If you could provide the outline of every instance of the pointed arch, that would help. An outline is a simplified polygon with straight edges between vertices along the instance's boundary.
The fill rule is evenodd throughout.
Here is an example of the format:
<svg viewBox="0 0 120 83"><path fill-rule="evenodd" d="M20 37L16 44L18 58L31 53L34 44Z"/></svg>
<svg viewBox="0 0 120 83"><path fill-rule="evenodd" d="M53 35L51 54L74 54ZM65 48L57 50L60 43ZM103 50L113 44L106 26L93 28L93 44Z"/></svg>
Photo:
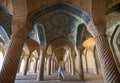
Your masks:
<svg viewBox="0 0 120 83"><path fill-rule="evenodd" d="M120 37L120 31L119 33L120 29L120 25L117 25L111 37L110 41L113 52L115 55L114 54L115 59L118 64L119 68L120 66L120 55L119 57L120 51L120 46L119 48L120 44L117 43L120 43L119 39Z"/></svg>
<svg viewBox="0 0 120 83"><path fill-rule="evenodd" d="M73 42L66 38L62 36L58 36L56 37L47 43L47 46L51 45L50 44L58 39L60 39L60 38L64 40L70 44L74 46Z"/></svg>
<svg viewBox="0 0 120 83"><path fill-rule="evenodd" d="M6 7L2 5L0 5L0 11L7 13L11 15L13 15L12 11Z"/></svg>
<svg viewBox="0 0 120 83"><path fill-rule="evenodd" d="M37 42L42 46L46 46L46 38L44 29L42 25L38 23L36 23L33 28L33 30L29 33L29 37Z"/></svg>
<svg viewBox="0 0 120 83"><path fill-rule="evenodd" d="M76 40L76 44L77 46L81 44L83 39L83 34L85 26L84 24L80 24L78 27L77 31L77 35L76 38L77 36Z"/></svg>
<svg viewBox="0 0 120 83"><path fill-rule="evenodd" d="M44 29L42 25L37 23L35 25L36 29L37 27L38 35L41 47L42 46L46 46L46 38Z"/></svg>
<svg viewBox="0 0 120 83"><path fill-rule="evenodd" d="M70 4L61 2L62 3L58 2L60 3L51 4L53 5L48 5L39 9L38 9L33 13L29 16L29 20L34 24L38 18L39 18L44 15L52 13L58 11L66 12L72 15L77 17L78 19L82 20L85 25L89 24L89 23L91 20L90 16L83 10L79 8L77 8Z"/></svg>
<svg viewBox="0 0 120 83"><path fill-rule="evenodd" d="M108 9L107 8L106 15L107 15L115 11L118 12L120 12L120 2L118 3L117 4L113 6Z"/></svg>
<svg viewBox="0 0 120 83"><path fill-rule="evenodd" d="M9 39L9 38L6 32L3 27L3 26L0 25L0 36L3 41L4 41L5 45L8 45L10 40Z"/></svg>

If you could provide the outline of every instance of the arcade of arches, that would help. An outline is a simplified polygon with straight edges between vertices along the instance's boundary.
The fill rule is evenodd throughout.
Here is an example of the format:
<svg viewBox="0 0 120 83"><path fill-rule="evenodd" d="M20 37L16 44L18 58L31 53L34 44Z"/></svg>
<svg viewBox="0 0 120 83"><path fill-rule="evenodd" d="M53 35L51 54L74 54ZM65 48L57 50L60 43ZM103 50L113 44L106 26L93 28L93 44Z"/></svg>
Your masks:
<svg viewBox="0 0 120 83"><path fill-rule="evenodd" d="M0 83L42 83L40 82L46 83L50 82L51 83L57 83L55 82L62 83L63 82L72 83L120 83L120 0L0 0ZM59 67L62 67L65 79L63 80L58 79L57 72Z"/></svg>

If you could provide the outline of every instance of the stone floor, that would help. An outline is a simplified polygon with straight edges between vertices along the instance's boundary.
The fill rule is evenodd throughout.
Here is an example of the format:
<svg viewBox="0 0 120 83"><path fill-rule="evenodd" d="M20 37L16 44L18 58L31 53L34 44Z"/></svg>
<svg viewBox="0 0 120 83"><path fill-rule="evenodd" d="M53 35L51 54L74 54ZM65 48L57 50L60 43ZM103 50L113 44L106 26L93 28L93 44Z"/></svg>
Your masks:
<svg viewBox="0 0 120 83"><path fill-rule="evenodd" d="M45 81L38 81L36 80L37 76L36 74L30 74L30 73L26 76L22 76L22 74L19 74L17 75L15 83L104 83L102 77L103 76L91 74L84 74L85 76L85 81L83 82L84 81L79 81L77 78L77 76L73 76L66 72L64 72L65 80L61 80L57 79L57 72L49 76L47 75L45 75L44 80Z"/></svg>

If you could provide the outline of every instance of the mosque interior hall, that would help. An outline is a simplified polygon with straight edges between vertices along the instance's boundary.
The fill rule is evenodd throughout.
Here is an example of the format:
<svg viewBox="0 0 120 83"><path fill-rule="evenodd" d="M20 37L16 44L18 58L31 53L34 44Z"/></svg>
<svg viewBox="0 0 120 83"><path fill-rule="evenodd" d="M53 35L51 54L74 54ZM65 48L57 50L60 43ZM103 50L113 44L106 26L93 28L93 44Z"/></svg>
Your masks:
<svg viewBox="0 0 120 83"><path fill-rule="evenodd" d="M0 83L120 83L120 0L0 0Z"/></svg>

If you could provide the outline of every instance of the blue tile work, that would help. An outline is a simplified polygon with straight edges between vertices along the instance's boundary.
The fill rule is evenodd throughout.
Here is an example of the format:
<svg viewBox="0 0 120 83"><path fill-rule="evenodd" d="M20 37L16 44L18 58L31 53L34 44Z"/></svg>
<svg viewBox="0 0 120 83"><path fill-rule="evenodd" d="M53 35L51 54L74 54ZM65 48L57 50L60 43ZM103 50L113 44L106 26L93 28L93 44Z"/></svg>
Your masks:
<svg viewBox="0 0 120 83"><path fill-rule="evenodd" d="M82 17L82 18L86 25L89 24L90 20L90 19L87 14L88 13L84 13Z"/></svg>
<svg viewBox="0 0 120 83"><path fill-rule="evenodd" d="M2 5L0 5L0 11L5 12L11 15L13 15L12 11L6 7Z"/></svg>
<svg viewBox="0 0 120 83"><path fill-rule="evenodd" d="M41 23L44 27L46 38L47 44L55 38L61 36L65 38L71 42L74 44L72 45L76 45L76 38L78 25L82 22L81 21L74 17L69 14L66 13L61 11L59 11L48 15L46 15L42 17L38 20L37 19L37 23Z"/></svg>
<svg viewBox="0 0 120 83"><path fill-rule="evenodd" d="M40 24L36 24L33 29L29 34L29 37L37 42L42 46L46 46L46 42L45 37L44 29Z"/></svg>
<svg viewBox="0 0 120 83"><path fill-rule="evenodd" d="M42 17L42 16L50 13L53 12L60 10L66 11L67 12L73 15L74 15L80 19L83 20L84 24L86 25L90 22L90 18L88 14L81 9L76 8L70 5L71 4L60 3L56 3L58 4L51 5L41 8L35 12L30 16L29 15L29 20L33 23L35 23L38 18Z"/></svg>
<svg viewBox="0 0 120 83"><path fill-rule="evenodd" d="M30 32L28 36L29 38L34 40L40 44L40 40L38 35L38 31L36 27L35 26L31 32Z"/></svg>
<svg viewBox="0 0 120 83"><path fill-rule="evenodd" d="M83 40L83 34L84 30L85 26L84 28L85 25L84 24L80 24L78 27L77 34L77 38L76 42L77 40L76 45L78 46L82 44Z"/></svg>
<svg viewBox="0 0 120 83"><path fill-rule="evenodd" d="M46 46L46 41L44 29L41 25L37 24L36 27L38 31L38 35L40 40L40 45L42 46Z"/></svg>
<svg viewBox="0 0 120 83"><path fill-rule="evenodd" d="M3 26L3 27L7 33L9 37L10 37L10 36L12 32L11 27L12 13L10 10L5 7L0 5L0 25Z"/></svg>
<svg viewBox="0 0 120 83"><path fill-rule="evenodd" d="M3 40L6 46L7 45L8 45L10 40L9 39L9 38L6 32L2 26L0 26L0 36Z"/></svg>

